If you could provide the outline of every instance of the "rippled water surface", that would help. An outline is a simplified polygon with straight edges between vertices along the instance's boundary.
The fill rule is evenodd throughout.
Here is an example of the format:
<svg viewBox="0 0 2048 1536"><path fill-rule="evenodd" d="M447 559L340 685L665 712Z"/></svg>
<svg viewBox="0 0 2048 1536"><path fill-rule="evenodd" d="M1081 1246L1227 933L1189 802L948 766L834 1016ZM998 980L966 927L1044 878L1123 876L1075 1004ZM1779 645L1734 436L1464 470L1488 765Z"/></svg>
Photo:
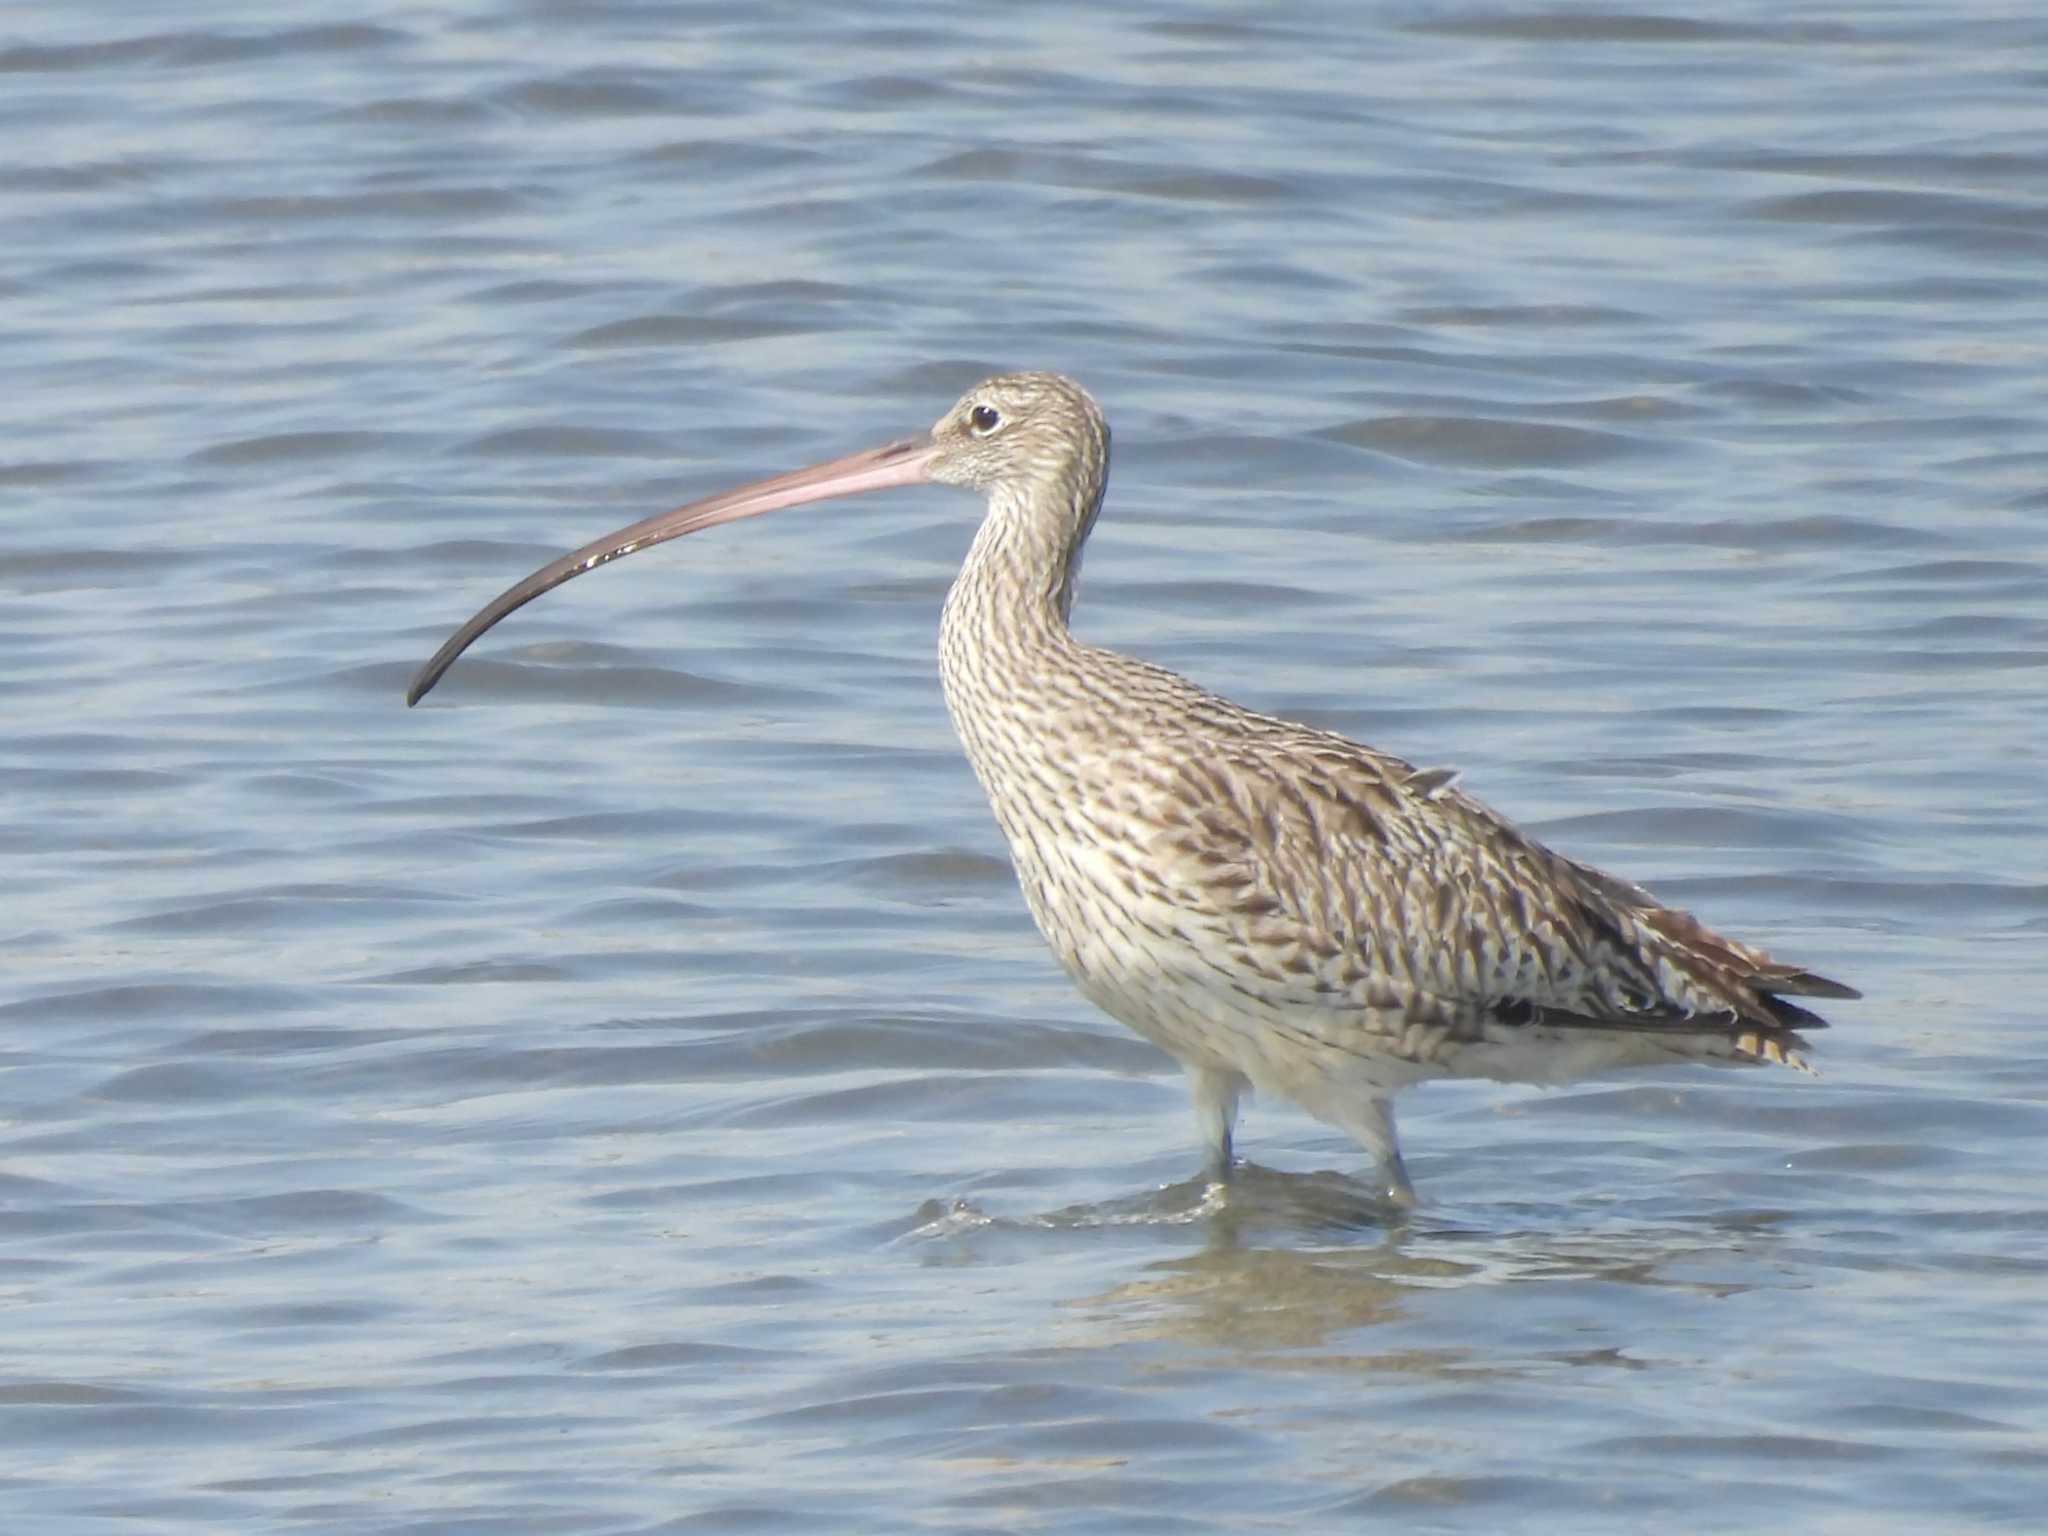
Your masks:
<svg viewBox="0 0 2048 1536"><path fill-rule="evenodd" d="M12 1531L337 1532L2032 1530L2048 1477L2045 953L2048 949L2048 25L2035 5L1780 7L681 5L456 0L436 7L16 7L1 37L0 783L0 1500ZM1391 1228L1363 1199L1359 1151L1284 1103L1251 1107L1236 1186L1205 1189L1180 1081L1163 1058L1079 1001L1041 947L938 699L932 631L978 509L948 491L894 494L725 529L578 582L495 631L418 711L400 702L410 670L478 603L558 550L691 495L922 427L984 371L1024 365L1082 376L1117 425L1117 473L1077 614L1084 635L1433 764L1552 841L1866 991L1820 1040L1823 1078L1679 1069L1552 1090L1432 1084L1404 1103L1422 1211Z"/></svg>

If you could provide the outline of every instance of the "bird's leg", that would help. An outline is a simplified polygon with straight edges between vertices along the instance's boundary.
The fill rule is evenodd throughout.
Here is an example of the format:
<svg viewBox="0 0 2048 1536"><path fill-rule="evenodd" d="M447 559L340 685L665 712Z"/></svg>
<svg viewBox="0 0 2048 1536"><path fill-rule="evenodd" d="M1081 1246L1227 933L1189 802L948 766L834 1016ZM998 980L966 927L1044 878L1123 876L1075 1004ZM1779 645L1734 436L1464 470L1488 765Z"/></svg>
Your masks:
<svg viewBox="0 0 2048 1536"><path fill-rule="evenodd" d="M1408 1177L1399 1150L1395 1148L1388 1151L1380 1160L1377 1170L1381 1196L1389 1205L1403 1210L1412 1209L1418 1204L1418 1198Z"/></svg>
<svg viewBox="0 0 2048 1536"><path fill-rule="evenodd" d="M1407 1210L1417 1205L1417 1198L1400 1153L1391 1098L1378 1098L1354 1108L1345 1126L1377 1159L1376 1175L1379 1196L1392 1206Z"/></svg>
<svg viewBox="0 0 2048 1536"><path fill-rule="evenodd" d="M1418 1201L1400 1155L1390 1092L1371 1084L1328 1085L1328 1090L1302 1096L1305 1107L1322 1119L1348 1133L1375 1158L1376 1195L1390 1207L1412 1208Z"/></svg>
<svg viewBox="0 0 2048 1536"><path fill-rule="evenodd" d="M1246 1084L1242 1076L1224 1069L1192 1064L1188 1066L1191 1098L1206 1150L1205 1172L1212 1181L1228 1181L1232 1167L1232 1138L1239 1098Z"/></svg>

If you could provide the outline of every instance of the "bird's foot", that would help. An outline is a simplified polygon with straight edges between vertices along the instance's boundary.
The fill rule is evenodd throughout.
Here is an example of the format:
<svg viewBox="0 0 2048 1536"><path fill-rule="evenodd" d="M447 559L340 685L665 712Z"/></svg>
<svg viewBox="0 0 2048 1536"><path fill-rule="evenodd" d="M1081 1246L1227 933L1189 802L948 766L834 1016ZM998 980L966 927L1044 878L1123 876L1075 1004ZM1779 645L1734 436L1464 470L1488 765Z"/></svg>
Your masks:
<svg viewBox="0 0 2048 1536"><path fill-rule="evenodd" d="M1381 1199L1393 1210L1403 1213L1413 1210L1419 1202L1398 1152L1394 1152L1382 1161L1377 1172Z"/></svg>

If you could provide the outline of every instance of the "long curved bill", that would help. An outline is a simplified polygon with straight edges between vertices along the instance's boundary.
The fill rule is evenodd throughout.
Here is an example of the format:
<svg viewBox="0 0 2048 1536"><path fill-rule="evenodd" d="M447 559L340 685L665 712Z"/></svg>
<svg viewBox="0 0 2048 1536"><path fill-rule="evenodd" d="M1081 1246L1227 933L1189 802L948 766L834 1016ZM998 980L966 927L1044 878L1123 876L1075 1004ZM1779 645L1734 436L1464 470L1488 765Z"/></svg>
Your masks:
<svg viewBox="0 0 2048 1536"><path fill-rule="evenodd" d="M500 594L457 629L417 673L407 693L407 706L416 705L467 648L502 619L554 587L613 560L693 532L783 508L923 482L939 448L928 438L903 440L757 482L646 519L606 535L547 564Z"/></svg>

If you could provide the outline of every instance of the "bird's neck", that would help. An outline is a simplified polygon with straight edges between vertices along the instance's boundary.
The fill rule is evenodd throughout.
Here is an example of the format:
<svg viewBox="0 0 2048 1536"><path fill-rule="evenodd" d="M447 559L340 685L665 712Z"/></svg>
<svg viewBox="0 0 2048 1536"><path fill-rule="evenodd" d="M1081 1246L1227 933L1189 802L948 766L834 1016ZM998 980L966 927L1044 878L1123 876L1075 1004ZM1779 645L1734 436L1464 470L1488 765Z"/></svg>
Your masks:
<svg viewBox="0 0 2048 1536"><path fill-rule="evenodd" d="M997 487L990 495L989 510L946 600L941 625L941 675L950 708L972 750L972 717L1025 702L1063 672L1063 660L1076 646L1068 628L1083 545L1101 492L1078 488L1072 506L1049 507L1038 499L1052 488L1031 491Z"/></svg>
<svg viewBox="0 0 2048 1536"><path fill-rule="evenodd" d="M970 601L983 622L1035 622L1046 617L1063 630L1071 610L1082 545L1094 517L1094 505L1080 506L1077 493L1060 484L1020 489L1001 485L990 491L988 509L953 588L949 606Z"/></svg>

